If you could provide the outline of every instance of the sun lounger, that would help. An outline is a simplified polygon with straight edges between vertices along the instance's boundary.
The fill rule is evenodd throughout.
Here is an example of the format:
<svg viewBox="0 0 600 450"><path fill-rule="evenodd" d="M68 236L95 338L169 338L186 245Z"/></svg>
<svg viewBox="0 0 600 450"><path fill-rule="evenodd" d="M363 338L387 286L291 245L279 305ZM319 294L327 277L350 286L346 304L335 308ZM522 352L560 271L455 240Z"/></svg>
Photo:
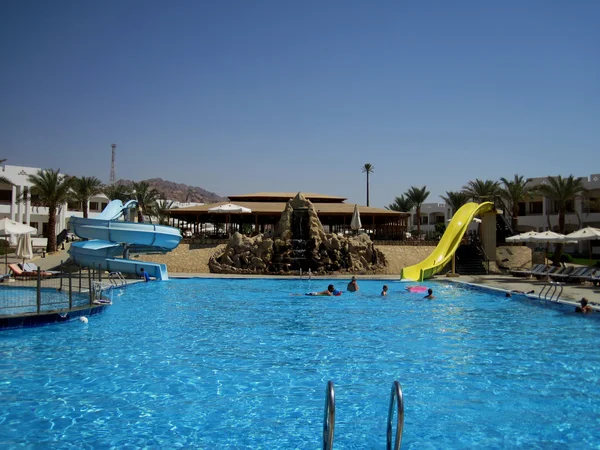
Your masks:
<svg viewBox="0 0 600 450"><path fill-rule="evenodd" d="M29 262L28 263L24 263L22 269L27 272L36 272L36 274L38 270L38 266L35 263ZM43 273L48 274L56 275L62 273L59 271L50 271L46 270L48 271L42 271Z"/></svg>
<svg viewBox="0 0 600 450"><path fill-rule="evenodd" d="M558 281L563 281L567 279L573 272L576 268L574 266L571 266L567 267L563 267L559 268L559 270L549 275L551 279Z"/></svg>
<svg viewBox="0 0 600 450"><path fill-rule="evenodd" d="M9 264L8 267L11 271L13 276L16 278L30 279L29 278L37 277L38 272L26 271L24 270L16 264ZM48 272L40 271L40 275L44 277L52 276L53 274Z"/></svg>
<svg viewBox="0 0 600 450"><path fill-rule="evenodd" d="M582 280L583 281L592 282L594 285L598 285L596 284L600 283L600 269L595 269L595 270L591 275L587 277L583 277Z"/></svg>
<svg viewBox="0 0 600 450"><path fill-rule="evenodd" d="M537 273L533 274L537 279L541 279L545 277L548 277L552 274L558 273L559 271L565 269L561 267L552 266L548 266L548 268L547 269Z"/></svg>
<svg viewBox="0 0 600 450"><path fill-rule="evenodd" d="M589 267L578 267L565 277L560 277L562 281L571 282L579 282L584 281L585 278L590 276L593 273L594 269Z"/></svg>
<svg viewBox="0 0 600 450"><path fill-rule="evenodd" d="M536 264L529 270L512 270L511 269L510 274L514 276L525 276L527 277L546 270L548 266L544 264Z"/></svg>

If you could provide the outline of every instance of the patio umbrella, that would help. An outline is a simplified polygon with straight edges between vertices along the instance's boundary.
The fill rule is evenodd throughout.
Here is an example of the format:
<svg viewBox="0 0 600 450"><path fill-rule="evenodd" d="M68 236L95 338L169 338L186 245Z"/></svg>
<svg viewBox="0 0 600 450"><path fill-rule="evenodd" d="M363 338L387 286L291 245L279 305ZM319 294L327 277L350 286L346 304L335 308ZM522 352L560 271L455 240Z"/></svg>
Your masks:
<svg viewBox="0 0 600 450"><path fill-rule="evenodd" d="M23 234L19 236L16 251L16 256L23 259L23 262L25 262L25 259L31 259L33 256L32 242L30 234Z"/></svg>
<svg viewBox="0 0 600 450"><path fill-rule="evenodd" d="M530 242L535 242L556 243L569 243L574 242L566 238L565 235L548 230L548 231L537 233L530 237Z"/></svg>
<svg viewBox="0 0 600 450"><path fill-rule="evenodd" d="M251 213L252 209L230 203L225 204L214 207L210 208L209 207L208 211L218 213Z"/></svg>
<svg viewBox="0 0 600 450"><path fill-rule="evenodd" d="M362 227L359 210L357 204L355 204L355 205L350 225L352 230L357 231Z"/></svg>
<svg viewBox="0 0 600 450"><path fill-rule="evenodd" d="M31 234L37 232L36 228L17 222L8 218L4 218L0 220L0 236L8 237L14 235ZM5 251L5 273L9 272L8 271L8 267L7 248Z"/></svg>
<svg viewBox="0 0 600 450"><path fill-rule="evenodd" d="M587 227L582 229L581 229L567 235L566 234L566 238L577 241L587 240L589 245L589 254L590 266L592 263L592 259L591 240L600 240L600 229L591 227Z"/></svg>
<svg viewBox="0 0 600 450"><path fill-rule="evenodd" d="M213 207L208 209L209 212L218 213L223 213L227 214L226 219L226 227L228 237L229 233L228 227L230 214L233 213L237 214L244 213L250 213L253 211L249 208L230 203L227 203Z"/></svg>
<svg viewBox="0 0 600 450"><path fill-rule="evenodd" d="M531 242L530 238L538 233L533 231L529 231L517 235L506 238L507 243L508 242Z"/></svg>

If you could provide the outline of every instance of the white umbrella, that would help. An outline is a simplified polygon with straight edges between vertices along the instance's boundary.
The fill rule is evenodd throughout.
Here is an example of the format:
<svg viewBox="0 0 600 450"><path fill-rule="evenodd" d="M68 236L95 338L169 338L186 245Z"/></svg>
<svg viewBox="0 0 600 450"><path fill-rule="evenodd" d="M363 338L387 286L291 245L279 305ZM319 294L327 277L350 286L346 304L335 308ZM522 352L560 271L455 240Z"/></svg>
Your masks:
<svg viewBox="0 0 600 450"><path fill-rule="evenodd" d="M249 208L248 208L230 203L213 207L208 209L208 211L216 213L250 213L253 211Z"/></svg>
<svg viewBox="0 0 600 450"><path fill-rule="evenodd" d="M595 240L600 239L600 229L591 227L584 228L566 235L566 238L577 241L584 240Z"/></svg>
<svg viewBox="0 0 600 450"><path fill-rule="evenodd" d="M252 213L252 209L230 203L229 203L213 207L208 209L209 212L218 213L227 213L226 222L226 226L227 234L229 237L228 223L229 225L229 214L234 213L238 214L243 213Z"/></svg>
<svg viewBox="0 0 600 450"><path fill-rule="evenodd" d="M16 256L23 259L23 263L27 259L31 259L33 256L32 242L30 234L23 234L19 236L16 251Z"/></svg>
<svg viewBox="0 0 600 450"><path fill-rule="evenodd" d="M0 236L16 235L36 233L37 229L28 225L23 224L12 220L8 218L4 218L0 220Z"/></svg>
<svg viewBox="0 0 600 450"><path fill-rule="evenodd" d="M14 221L8 218L4 218L0 220L0 236L9 236L16 235L31 234L37 232L36 228ZM8 270L7 253L8 253L6 248L5 253L5 274Z"/></svg>
<svg viewBox="0 0 600 450"><path fill-rule="evenodd" d="M548 230L548 231L538 233L530 237L531 242L536 242L557 243L564 243L573 242L565 237L565 235Z"/></svg>
<svg viewBox="0 0 600 450"><path fill-rule="evenodd" d="M355 205L350 225L352 230L357 231L362 227L359 210L357 204L355 204Z"/></svg>
<svg viewBox="0 0 600 450"><path fill-rule="evenodd" d="M538 233L533 231L529 231L517 235L506 238L507 243L508 242L531 242L531 237L537 235Z"/></svg>
<svg viewBox="0 0 600 450"><path fill-rule="evenodd" d="M592 258L591 241L594 240L600 240L600 229L591 227L587 227L582 229L581 229L567 235L566 234L566 238L577 241L585 240L589 241L589 252L590 266L592 262Z"/></svg>

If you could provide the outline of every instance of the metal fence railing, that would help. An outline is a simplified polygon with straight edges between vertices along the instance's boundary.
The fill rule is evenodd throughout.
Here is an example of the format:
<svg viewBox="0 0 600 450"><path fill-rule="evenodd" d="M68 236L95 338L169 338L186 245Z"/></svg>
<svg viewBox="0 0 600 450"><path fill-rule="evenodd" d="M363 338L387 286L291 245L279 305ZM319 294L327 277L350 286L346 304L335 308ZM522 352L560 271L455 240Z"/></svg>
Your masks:
<svg viewBox="0 0 600 450"><path fill-rule="evenodd" d="M36 272L6 279L0 284L0 316L35 315L45 314L51 311L67 311L96 304L110 302L112 293L112 286L102 284L102 271L82 269L75 266L63 267L61 264L61 270L49 272L40 270Z"/></svg>

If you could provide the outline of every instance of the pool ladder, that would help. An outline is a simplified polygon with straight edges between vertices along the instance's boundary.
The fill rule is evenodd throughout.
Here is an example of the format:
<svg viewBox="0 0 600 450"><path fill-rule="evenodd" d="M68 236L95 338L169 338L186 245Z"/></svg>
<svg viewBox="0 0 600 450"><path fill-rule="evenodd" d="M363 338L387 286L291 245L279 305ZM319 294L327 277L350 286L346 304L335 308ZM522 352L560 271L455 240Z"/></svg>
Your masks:
<svg viewBox="0 0 600 450"><path fill-rule="evenodd" d="M404 421L404 400L401 385L398 381L394 381L392 385L390 401L388 413L387 426L386 450L399 450L401 445ZM325 407L323 425L323 450L333 450L335 418L335 399L334 384L332 381L328 381L326 389ZM393 432L393 420L394 412L396 412L396 433L394 439ZM392 447L392 440L394 443Z"/></svg>
<svg viewBox="0 0 600 450"><path fill-rule="evenodd" d="M108 277L111 284L115 287L125 287L127 286L127 282L121 272L110 272Z"/></svg>
<svg viewBox="0 0 600 450"><path fill-rule="evenodd" d="M549 281L549 283L543 286L538 295L538 299L542 299L552 301L558 301L558 300L562 294L563 290L563 285L559 282Z"/></svg>

